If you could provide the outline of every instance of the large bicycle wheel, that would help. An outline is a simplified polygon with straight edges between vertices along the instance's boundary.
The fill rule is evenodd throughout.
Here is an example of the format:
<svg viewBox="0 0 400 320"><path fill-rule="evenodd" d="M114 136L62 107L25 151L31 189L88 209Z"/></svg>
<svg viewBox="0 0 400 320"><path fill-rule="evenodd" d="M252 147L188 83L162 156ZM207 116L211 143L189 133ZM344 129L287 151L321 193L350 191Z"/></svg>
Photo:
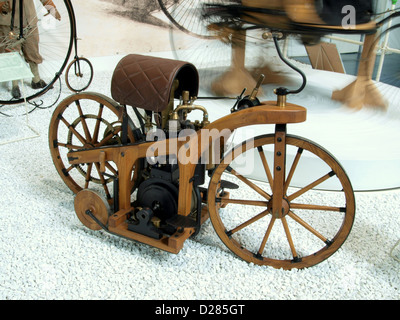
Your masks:
<svg viewBox="0 0 400 320"><path fill-rule="evenodd" d="M36 16L26 9L28 5L25 5L24 18L26 21L23 32L23 38L19 39L20 28L16 26L11 34L10 30L11 20L11 12L1 17L0 36L0 57L10 52L19 52L27 61L34 60L37 62L39 76L42 81L38 84L33 83L32 79L24 79L24 84L25 96L27 100L32 100L40 96L51 89L65 68L72 49L75 26L75 20L72 5L69 0L53 0L55 7L51 6L44 7L40 0L32 0L36 11ZM24 100L22 87L20 90L21 97L13 93L11 81L0 83L0 105L22 103ZM16 17L19 15L19 7L17 7ZM19 26L18 18L14 24ZM38 41L38 50L34 49ZM38 74L34 70L33 75ZM32 67L27 63L27 67ZM42 63L38 63L41 59Z"/></svg>
<svg viewBox="0 0 400 320"><path fill-rule="evenodd" d="M254 139L253 143L245 143L232 150L217 167L210 181L208 193L208 206L212 223L219 237L230 250L243 259L252 263L286 269L310 267L326 259L339 249L346 239L353 224L355 212L355 202L352 186L345 172L337 161L329 153L319 146L302 138L288 135L286 141L287 168L282 200L282 211L272 212L272 198L279 196L272 193L274 181L273 173L283 169L274 167L272 161L274 154L274 135L265 135ZM228 181L235 184L240 188L229 190L222 190L224 184L220 181ZM260 169L264 172L265 180L260 182Z"/></svg>
<svg viewBox="0 0 400 320"><path fill-rule="evenodd" d="M216 37L213 35L207 27L208 22L203 19L203 6L209 3L224 3L229 1L227 0L197 0L193 1L183 0L158 0L160 6L164 14L165 14L175 27L184 32L192 36L207 39L212 39Z"/></svg>

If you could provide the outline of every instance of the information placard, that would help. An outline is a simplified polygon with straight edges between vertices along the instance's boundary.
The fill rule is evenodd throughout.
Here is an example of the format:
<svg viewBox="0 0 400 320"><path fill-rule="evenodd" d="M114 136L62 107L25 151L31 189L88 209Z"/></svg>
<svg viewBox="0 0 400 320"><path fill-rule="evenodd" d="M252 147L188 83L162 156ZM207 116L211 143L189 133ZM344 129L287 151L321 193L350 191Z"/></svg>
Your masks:
<svg viewBox="0 0 400 320"><path fill-rule="evenodd" d="M3 82L15 80L20 80L34 77L29 67L22 57L18 52L11 52L9 53L4 53L0 54L0 82Z"/></svg>

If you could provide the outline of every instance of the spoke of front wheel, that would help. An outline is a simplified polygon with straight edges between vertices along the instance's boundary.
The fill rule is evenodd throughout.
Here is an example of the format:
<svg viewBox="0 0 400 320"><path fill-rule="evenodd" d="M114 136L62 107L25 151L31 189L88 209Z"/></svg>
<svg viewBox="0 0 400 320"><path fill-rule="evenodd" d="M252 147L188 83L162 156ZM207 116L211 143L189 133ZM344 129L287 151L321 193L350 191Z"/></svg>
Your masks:
<svg viewBox="0 0 400 320"><path fill-rule="evenodd" d="M271 189L273 188L273 179L268 163L265 155L262 146L260 146L257 148L263 165L265 171L270 185Z"/></svg>
<svg viewBox="0 0 400 320"><path fill-rule="evenodd" d="M258 256L262 256L262 254L266 245L267 242L272 229L274 224L276 220L276 218L274 217L272 217L269 224L266 232L263 239L258 252Z"/></svg>
<svg viewBox="0 0 400 320"><path fill-rule="evenodd" d="M264 211L260 213L252 218L241 224L235 228L227 232L228 235L230 236L235 233L252 224L260 219L264 217L268 214L268 210L264 210Z"/></svg>
<svg viewBox="0 0 400 320"><path fill-rule="evenodd" d="M265 207L269 204L268 203L267 201L249 200L236 199L222 198L216 198L216 201L221 203L222 204L236 204L252 206L258 206Z"/></svg>
<svg viewBox="0 0 400 320"><path fill-rule="evenodd" d="M286 217L282 217L282 219L281 219L288 242L294 259L296 259L298 256L296 251L295 248L291 234L287 223Z"/></svg>
<svg viewBox="0 0 400 320"><path fill-rule="evenodd" d="M346 208L340 207L327 206L319 205L306 204L292 203L291 201L290 206L293 209L313 210L324 211L343 212L347 209Z"/></svg>
<svg viewBox="0 0 400 320"><path fill-rule="evenodd" d="M322 235L316 230L298 216L291 211L288 214L291 218L302 226L307 230L326 243L328 242L328 239Z"/></svg>
<svg viewBox="0 0 400 320"><path fill-rule="evenodd" d="M288 197L288 201L291 201L295 199L301 195L315 187L324 182L330 178L336 175L334 171L331 171L331 172L320 178L315 181L307 186L294 193Z"/></svg>
<svg viewBox="0 0 400 320"><path fill-rule="evenodd" d="M272 199L271 198L271 196L259 187L237 172L232 168L229 166L225 169L229 172L234 175L240 180L246 184L262 196L268 200Z"/></svg>
<svg viewBox="0 0 400 320"><path fill-rule="evenodd" d="M285 195L289 186L294 173L296 169L303 151L303 149L301 148L299 148L297 153L290 170L285 183L284 188L284 195Z"/></svg>

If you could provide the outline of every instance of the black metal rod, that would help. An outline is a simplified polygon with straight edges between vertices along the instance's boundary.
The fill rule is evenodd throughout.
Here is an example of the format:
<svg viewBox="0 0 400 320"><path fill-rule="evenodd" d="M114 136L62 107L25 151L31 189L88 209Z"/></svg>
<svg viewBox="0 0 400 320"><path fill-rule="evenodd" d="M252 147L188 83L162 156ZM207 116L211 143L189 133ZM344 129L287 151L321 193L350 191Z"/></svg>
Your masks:
<svg viewBox="0 0 400 320"><path fill-rule="evenodd" d="M24 35L23 32L23 28L24 30L23 25L23 0L19 0L19 8L20 30L19 39L22 39Z"/></svg>
<svg viewBox="0 0 400 320"><path fill-rule="evenodd" d="M307 83L307 80L305 74L298 68L293 65L284 57L283 56L279 46L277 36L275 35L273 35L273 39L279 56L281 60L291 68L300 74L303 80L303 82L300 88L296 90L290 90L286 93L291 94L296 94L301 92L305 87Z"/></svg>
<svg viewBox="0 0 400 320"><path fill-rule="evenodd" d="M10 30L13 31L14 29L15 14L16 0L13 0L12 5L11 21Z"/></svg>

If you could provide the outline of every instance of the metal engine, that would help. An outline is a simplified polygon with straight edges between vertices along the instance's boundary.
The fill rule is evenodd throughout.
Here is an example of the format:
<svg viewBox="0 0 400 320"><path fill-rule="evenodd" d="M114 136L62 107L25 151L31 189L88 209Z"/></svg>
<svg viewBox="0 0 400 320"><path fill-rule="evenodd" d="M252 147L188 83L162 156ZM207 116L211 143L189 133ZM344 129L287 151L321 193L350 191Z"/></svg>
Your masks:
<svg viewBox="0 0 400 320"><path fill-rule="evenodd" d="M135 232L158 239L165 235L170 235L180 228L195 227L200 225L202 195L205 192L199 186L203 184L205 179L206 165L202 164L198 164L195 171L195 175L193 183L193 192L191 210L190 214L187 216L178 215L179 173L179 167L176 159L165 159L162 164L158 162L153 164L147 162L143 163L143 167L140 174L140 183L137 188L136 200L133 204L135 211L130 218L128 229ZM189 97L189 91L183 91L182 96L177 107L174 108L173 90L172 90L170 102L167 108L161 112L146 111L142 125L144 133L148 133L154 129L161 130L165 138L177 137L184 129L198 130L209 124L207 111L204 107L194 104L196 97ZM195 110L199 110L203 113L203 117L202 121L198 120L192 121L188 119L188 114ZM179 85L176 79L173 87L175 88Z"/></svg>

